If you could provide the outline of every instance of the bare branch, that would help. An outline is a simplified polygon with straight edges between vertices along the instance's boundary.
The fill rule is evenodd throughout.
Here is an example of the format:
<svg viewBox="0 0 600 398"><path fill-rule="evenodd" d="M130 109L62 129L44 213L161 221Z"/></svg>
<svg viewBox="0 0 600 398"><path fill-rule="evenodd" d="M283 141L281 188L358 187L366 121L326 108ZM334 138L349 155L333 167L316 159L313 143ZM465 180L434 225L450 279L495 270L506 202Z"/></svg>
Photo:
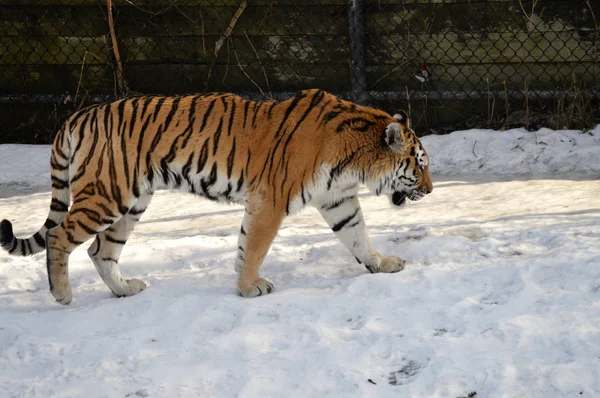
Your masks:
<svg viewBox="0 0 600 398"><path fill-rule="evenodd" d="M108 15L108 19L111 38L112 40L113 50L117 67L116 78L119 90L121 93L121 95L125 95L128 90L126 83L124 79L124 75L123 68L117 42L116 35L114 27L114 23L112 9L112 0L107 0Z"/></svg>

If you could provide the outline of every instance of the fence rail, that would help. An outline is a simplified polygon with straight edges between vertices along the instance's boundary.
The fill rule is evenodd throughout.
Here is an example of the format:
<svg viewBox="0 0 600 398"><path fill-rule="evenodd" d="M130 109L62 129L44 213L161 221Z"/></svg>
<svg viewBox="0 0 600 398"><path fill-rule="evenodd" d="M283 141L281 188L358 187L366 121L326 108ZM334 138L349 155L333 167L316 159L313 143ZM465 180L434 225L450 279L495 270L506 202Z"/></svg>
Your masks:
<svg viewBox="0 0 600 398"><path fill-rule="evenodd" d="M0 0L0 106L10 111L25 104L47 104L43 111L31 106L33 116L22 110L18 125L0 121L0 141L20 140L19 135L7 131L43 130L77 106L138 93L176 94L209 91L232 91L251 98L282 98L301 89L318 87L358 102L372 104L391 110L410 107L421 126L437 126L467 119L477 113L477 104L468 111L453 102L469 99L508 101L542 98L555 101L577 91L596 98L600 81L599 2L587 0L125 0L113 0L109 9L107 0Z"/></svg>

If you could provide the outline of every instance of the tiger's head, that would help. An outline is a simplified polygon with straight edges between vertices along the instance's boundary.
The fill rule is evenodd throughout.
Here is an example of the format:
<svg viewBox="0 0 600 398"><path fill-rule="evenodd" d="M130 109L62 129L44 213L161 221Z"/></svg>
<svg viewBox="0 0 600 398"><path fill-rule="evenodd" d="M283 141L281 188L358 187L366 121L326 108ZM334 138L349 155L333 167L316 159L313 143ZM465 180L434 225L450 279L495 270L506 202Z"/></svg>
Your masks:
<svg viewBox="0 0 600 398"><path fill-rule="evenodd" d="M391 203L397 206L401 206L405 204L407 198L414 201L422 199L426 195L432 192L433 188L432 182L429 172L429 158L424 148L414 132L411 128L409 119L405 111L393 115L394 122L389 123L381 135L381 143L385 151L390 151L390 156L385 156L393 162L384 174L376 181L373 187L377 195L386 194L389 198Z"/></svg>

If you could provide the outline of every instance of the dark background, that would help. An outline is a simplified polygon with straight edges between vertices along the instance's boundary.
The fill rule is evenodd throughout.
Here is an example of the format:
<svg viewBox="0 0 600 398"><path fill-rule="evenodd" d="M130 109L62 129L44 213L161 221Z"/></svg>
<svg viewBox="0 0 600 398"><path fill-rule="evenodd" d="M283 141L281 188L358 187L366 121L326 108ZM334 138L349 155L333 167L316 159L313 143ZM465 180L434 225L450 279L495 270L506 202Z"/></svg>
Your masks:
<svg viewBox="0 0 600 398"><path fill-rule="evenodd" d="M112 17L123 73L121 77L110 31L107 0L0 0L0 142L49 143L63 120L76 109L92 103L141 94L179 94L212 91L234 92L252 98L285 98L304 88L321 88L351 100L379 107L392 113L400 109L408 109L419 134L442 133L461 128L485 127L501 129L519 126L584 129L600 122L598 111L600 2L595 0L380 0L247 0L247 8L240 8L241 0L114 0ZM416 76L424 66L430 75L423 83ZM221 38L223 43L215 56L215 44Z"/></svg>

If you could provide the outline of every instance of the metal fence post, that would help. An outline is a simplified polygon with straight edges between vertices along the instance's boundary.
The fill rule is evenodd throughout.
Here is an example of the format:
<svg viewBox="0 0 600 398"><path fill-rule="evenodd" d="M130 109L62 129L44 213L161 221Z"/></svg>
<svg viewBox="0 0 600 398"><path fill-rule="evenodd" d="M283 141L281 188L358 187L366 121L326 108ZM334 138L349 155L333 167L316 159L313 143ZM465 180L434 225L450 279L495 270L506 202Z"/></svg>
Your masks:
<svg viewBox="0 0 600 398"><path fill-rule="evenodd" d="M364 27L365 23L364 0L347 0L349 33L349 46L351 81L351 90L354 101L361 103L365 103L367 99L367 93L365 51L365 34Z"/></svg>

